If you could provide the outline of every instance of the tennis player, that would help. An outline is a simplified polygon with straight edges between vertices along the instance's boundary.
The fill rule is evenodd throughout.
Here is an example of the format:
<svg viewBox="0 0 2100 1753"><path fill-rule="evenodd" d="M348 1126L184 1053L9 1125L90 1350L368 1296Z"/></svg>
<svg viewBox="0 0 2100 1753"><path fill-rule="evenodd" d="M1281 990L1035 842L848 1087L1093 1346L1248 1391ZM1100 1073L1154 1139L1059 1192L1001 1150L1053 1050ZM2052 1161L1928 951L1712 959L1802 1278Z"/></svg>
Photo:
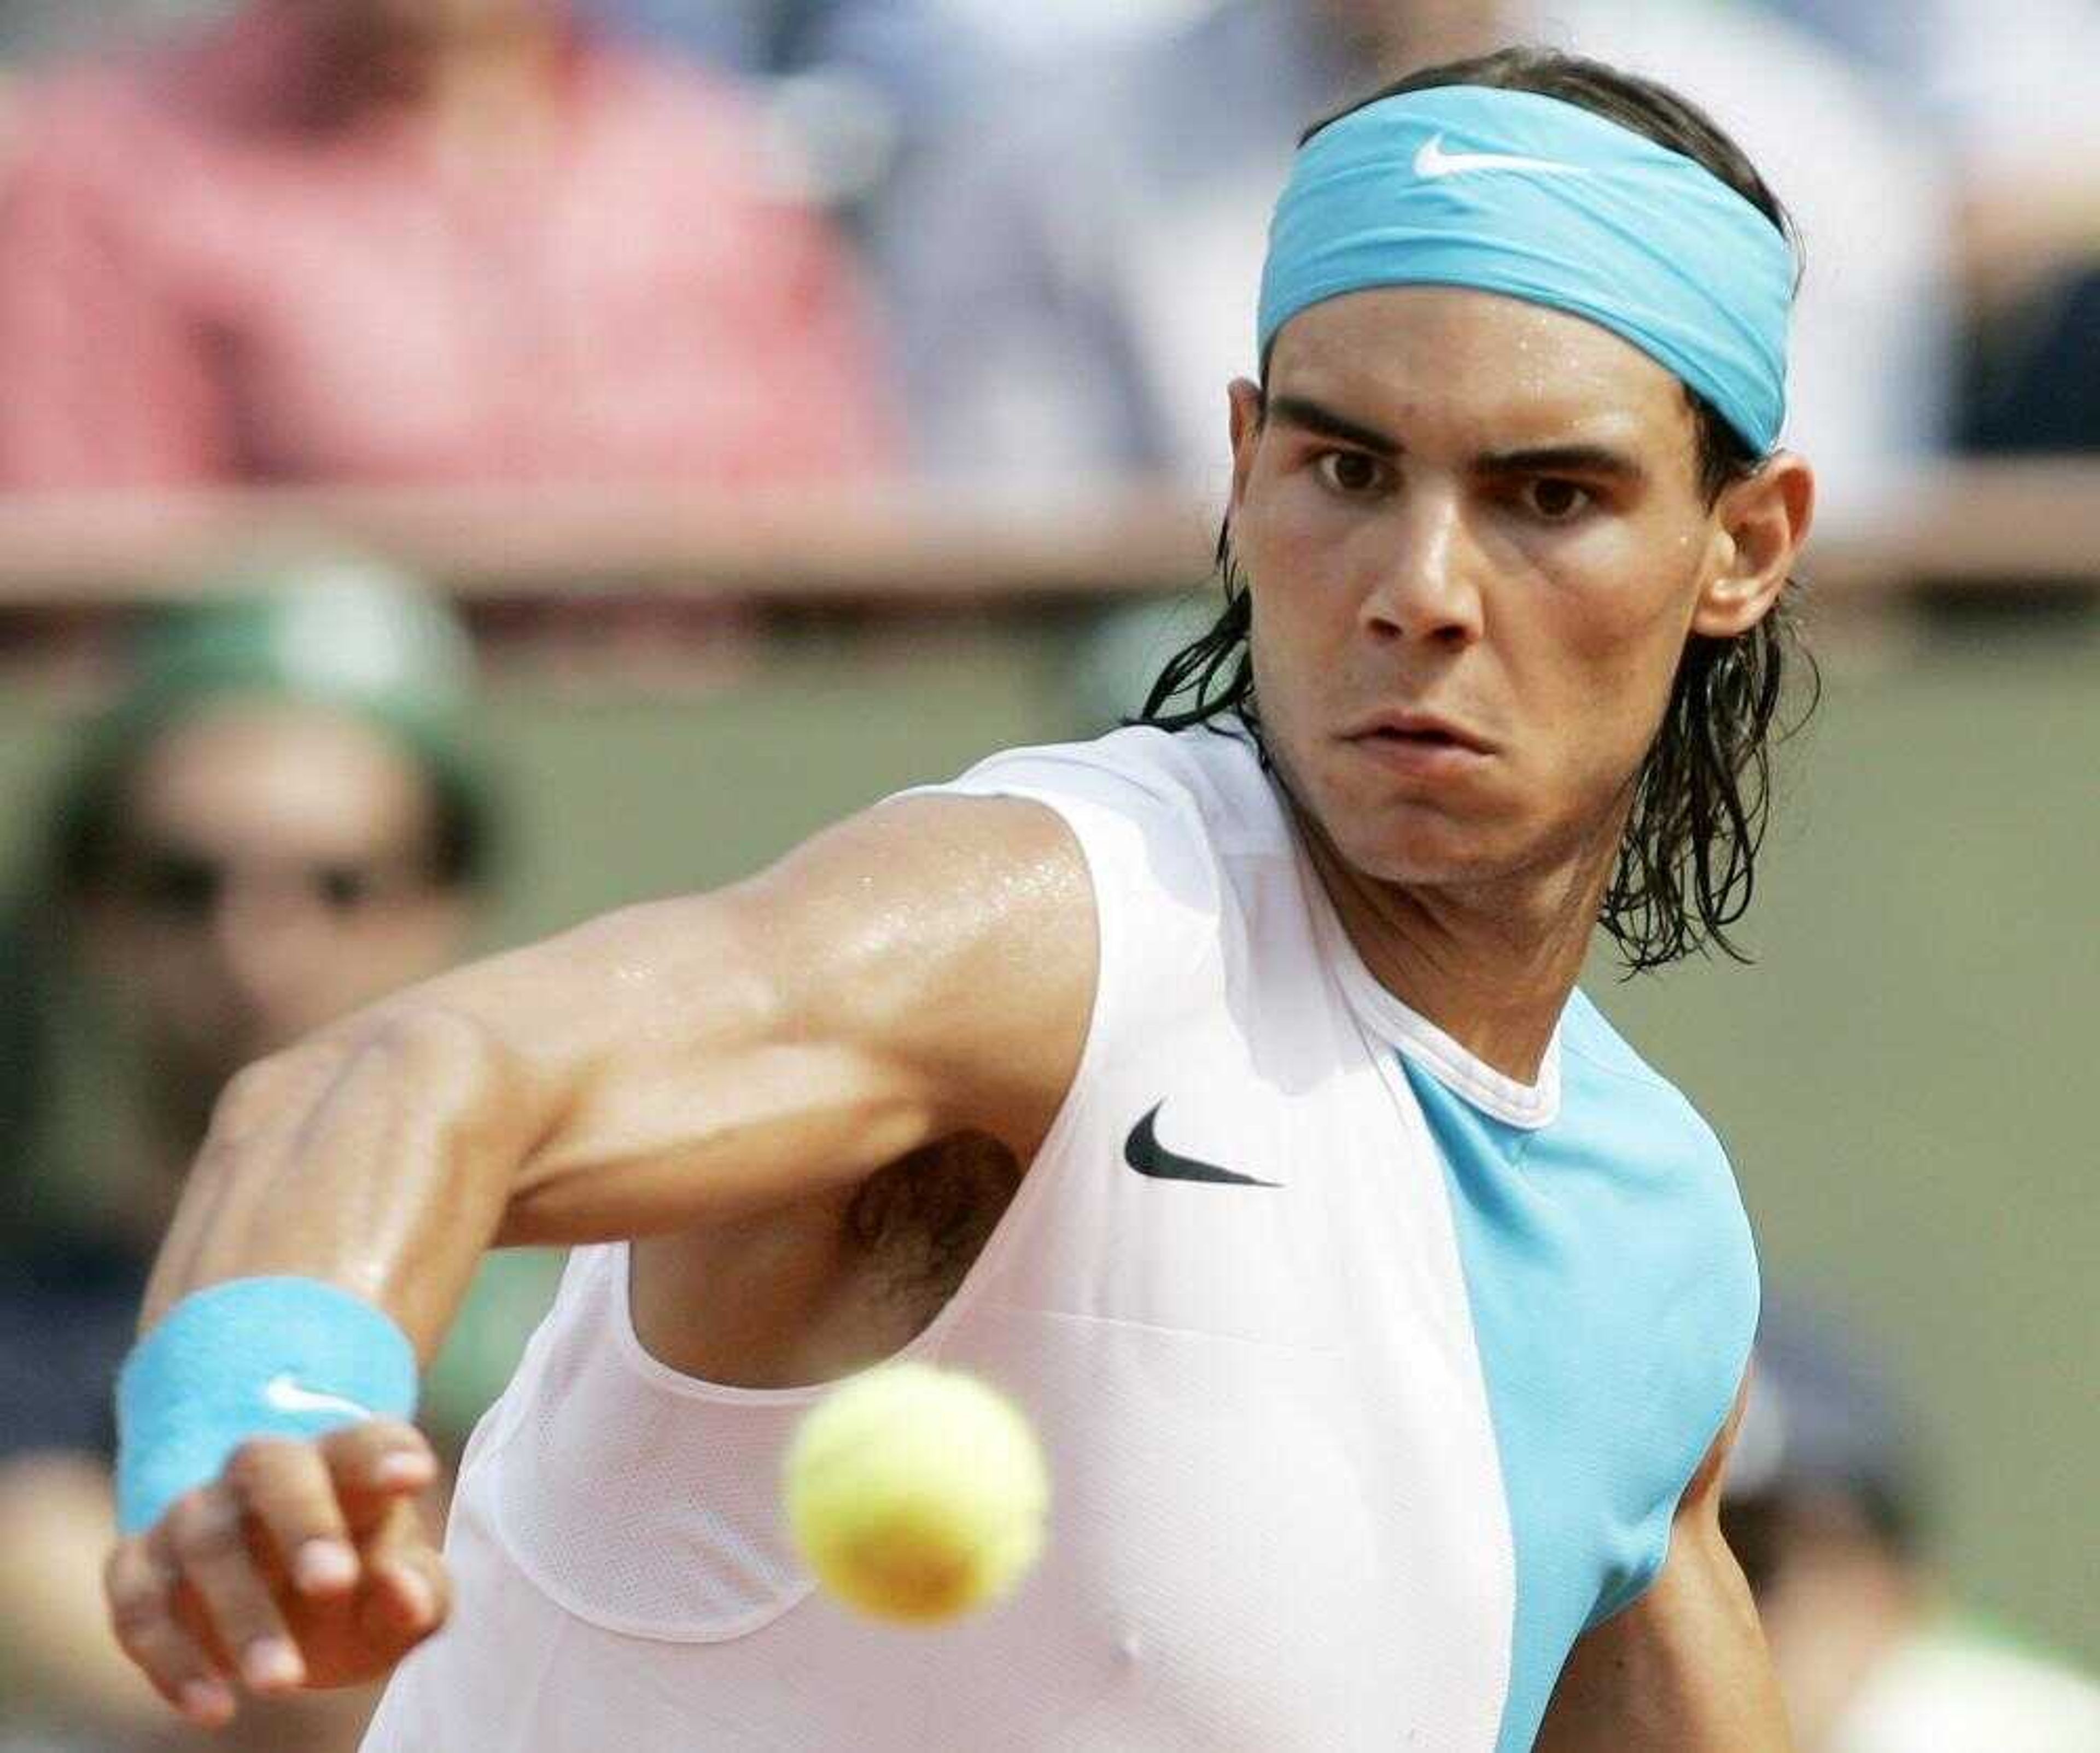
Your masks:
<svg viewBox="0 0 2100 1753"><path fill-rule="evenodd" d="M1226 615L1162 678L1143 725L1088 744L996 755L955 784L885 802L732 889L637 910L436 980L246 1072L224 1101L161 1258L121 1392L121 1540L108 1570L118 1635L170 1700L208 1723L258 1693L384 1673L457 1606L451 1629L399 1669L369 1736L373 1753L785 1749L1749 1750L1787 1742L1758 1626L1715 1511L1758 1297L1751 1238L1713 1134L1574 988L1599 920L1640 967L1724 938L1749 894L1781 658L1780 601L1811 513L1810 469L1778 447L1794 260L1778 206L1713 124L1669 91L1558 54L1516 51L1418 75L1309 135L1275 214L1259 317L1262 381L1233 384ZM782 1447L818 1383L901 1351L981 1371L1019 1398L1046 1436L1057 1495L1046 1561L1006 1607L938 1633L875 1626L814 1597L775 1513ZM433 1471L411 1419L417 1381L483 1249L513 1241L576 1244L558 1302L465 1457L443 1559L426 1546L407 1501Z"/></svg>

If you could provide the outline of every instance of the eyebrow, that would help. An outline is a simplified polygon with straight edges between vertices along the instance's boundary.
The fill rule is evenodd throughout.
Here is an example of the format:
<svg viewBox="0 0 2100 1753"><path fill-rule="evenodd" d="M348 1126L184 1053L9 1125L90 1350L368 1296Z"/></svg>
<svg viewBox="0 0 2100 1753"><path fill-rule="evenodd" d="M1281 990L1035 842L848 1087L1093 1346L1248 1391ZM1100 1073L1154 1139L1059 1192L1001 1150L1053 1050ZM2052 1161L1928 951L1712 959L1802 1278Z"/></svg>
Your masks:
<svg viewBox="0 0 2100 1753"><path fill-rule="evenodd" d="M1268 398L1267 412L1270 416L1310 432L1340 440L1382 457L1391 458L1402 455L1403 447L1392 438L1357 422L1305 397L1279 393Z"/></svg>
<svg viewBox="0 0 2100 1753"><path fill-rule="evenodd" d="M1477 473L1497 475L1565 473L1628 481L1642 479L1646 471L1638 460L1622 451L1603 445L1579 443L1538 447L1483 453L1471 460ZM1277 393L1268 399L1268 416L1307 431L1339 440L1388 460L1405 454L1405 447L1393 438L1302 395Z"/></svg>
<svg viewBox="0 0 2100 1753"><path fill-rule="evenodd" d="M1628 481L1640 479L1646 471L1638 460L1622 451L1595 444L1572 444L1524 448L1485 454L1475 459L1474 466L1480 473L1500 475L1573 474Z"/></svg>

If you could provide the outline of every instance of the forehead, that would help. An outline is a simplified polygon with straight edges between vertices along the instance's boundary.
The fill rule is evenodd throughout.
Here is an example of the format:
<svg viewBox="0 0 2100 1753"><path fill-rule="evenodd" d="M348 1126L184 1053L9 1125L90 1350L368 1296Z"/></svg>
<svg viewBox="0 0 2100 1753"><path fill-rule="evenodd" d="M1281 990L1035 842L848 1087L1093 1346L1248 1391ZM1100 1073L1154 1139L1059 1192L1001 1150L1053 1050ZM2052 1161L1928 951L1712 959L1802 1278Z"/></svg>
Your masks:
<svg viewBox="0 0 2100 1753"><path fill-rule="evenodd" d="M1362 290L1330 299L1298 313L1278 333L1268 364L1266 388L1346 407L1357 417L1388 421L1402 443L1432 442L1437 430L1480 449L1495 450L1577 442L1606 443L1661 452L1688 444L1692 434L1692 407L1680 379L1631 343L1578 315L1469 287L1409 286Z"/></svg>
<svg viewBox="0 0 2100 1753"><path fill-rule="evenodd" d="M417 828L430 805L429 789L417 764L385 734L357 718L322 707L271 701L233 699L210 705L163 731L134 766L126 798L135 829L257 851L304 847L340 850L390 842Z"/></svg>

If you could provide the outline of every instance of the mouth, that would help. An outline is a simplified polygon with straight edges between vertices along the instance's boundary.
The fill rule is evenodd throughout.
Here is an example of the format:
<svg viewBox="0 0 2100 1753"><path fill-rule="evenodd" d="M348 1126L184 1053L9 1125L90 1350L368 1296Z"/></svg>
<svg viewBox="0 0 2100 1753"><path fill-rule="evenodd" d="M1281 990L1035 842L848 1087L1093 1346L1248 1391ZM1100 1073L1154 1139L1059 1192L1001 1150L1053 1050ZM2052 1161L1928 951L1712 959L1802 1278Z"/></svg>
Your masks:
<svg viewBox="0 0 2100 1753"><path fill-rule="evenodd" d="M1362 722L1344 733L1344 740L1379 749L1432 754L1446 751L1454 755L1489 756L1495 751L1492 745L1459 725L1433 715L1402 712L1382 714Z"/></svg>

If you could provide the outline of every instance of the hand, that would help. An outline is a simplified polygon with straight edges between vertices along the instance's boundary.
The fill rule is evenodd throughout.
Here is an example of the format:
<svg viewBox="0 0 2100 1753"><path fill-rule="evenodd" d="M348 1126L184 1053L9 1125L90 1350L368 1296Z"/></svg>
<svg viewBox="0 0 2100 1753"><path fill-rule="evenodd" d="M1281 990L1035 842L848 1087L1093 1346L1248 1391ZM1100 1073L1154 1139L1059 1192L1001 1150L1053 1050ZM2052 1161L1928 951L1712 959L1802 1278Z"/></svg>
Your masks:
<svg viewBox="0 0 2100 1753"><path fill-rule="evenodd" d="M202 1727L222 1727L236 1712L236 1683L259 1695L351 1685L380 1676L444 1621L450 1583L414 1501L437 1478L437 1463L422 1435L403 1423L373 1420L310 1442L258 1438L237 1450L216 1481L187 1493L149 1530L119 1541L105 1566L104 1585L117 1639L166 1701Z"/></svg>

